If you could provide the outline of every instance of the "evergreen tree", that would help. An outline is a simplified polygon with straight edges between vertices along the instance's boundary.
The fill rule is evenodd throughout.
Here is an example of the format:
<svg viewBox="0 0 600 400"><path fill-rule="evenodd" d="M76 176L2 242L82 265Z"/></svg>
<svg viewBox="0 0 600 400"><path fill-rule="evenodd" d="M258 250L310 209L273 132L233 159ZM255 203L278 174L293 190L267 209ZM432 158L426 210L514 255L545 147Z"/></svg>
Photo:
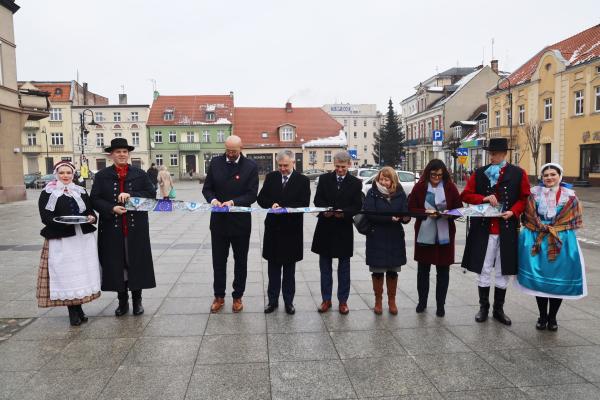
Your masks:
<svg viewBox="0 0 600 400"><path fill-rule="evenodd" d="M400 163L403 157L403 146L404 136L397 116L394 110L391 98L389 101L385 124L380 129L375 138L374 150L373 154L376 164L394 167Z"/></svg>

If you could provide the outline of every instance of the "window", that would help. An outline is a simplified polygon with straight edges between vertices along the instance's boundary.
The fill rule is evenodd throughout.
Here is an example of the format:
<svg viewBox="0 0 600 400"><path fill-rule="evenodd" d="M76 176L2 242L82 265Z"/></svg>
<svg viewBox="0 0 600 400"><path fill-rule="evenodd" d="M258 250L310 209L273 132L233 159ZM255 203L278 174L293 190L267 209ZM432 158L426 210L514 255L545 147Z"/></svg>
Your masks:
<svg viewBox="0 0 600 400"><path fill-rule="evenodd" d="M155 158L155 162L157 166L162 166L163 164L163 158L162 154L156 154Z"/></svg>
<svg viewBox="0 0 600 400"><path fill-rule="evenodd" d="M499 127L501 122L500 121L500 111L495 111L495 126L498 127Z"/></svg>
<svg viewBox="0 0 600 400"><path fill-rule="evenodd" d="M357 139L357 132L355 132L353 133L354 139Z"/></svg>
<svg viewBox="0 0 600 400"><path fill-rule="evenodd" d="M346 126L347 126L347 121L345 118L343 121L343 125Z"/></svg>
<svg viewBox="0 0 600 400"><path fill-rule="evenodd" d="M99 147L103 147L104 145L104 136L102 132L98 132L97 134L96 132L96 146Z"/></svg>
<svg viewBox="0 0 600 400"><path fill-rule="evenodd" d="M37 143L36 133L27 133L27 144L30 146L35 146Z"/></svg>
<svg viewBox="0 0 600 400"><path fill-rule="evenodd" d="M220 130L218 131L217 132L217 142L220 143L224 143L225 139L225 135L224 131Z"/></svg>
<svg viewBox="0 0 600 400"><path fill-rule="evenodd" d="M95 112L95 119L94 117L95 122L102 122L104 121L104 117L102 112L97 112L99 111Z"/></svg>
<svg viewBox="0 0 600 400"><path fill-rule="evenodd" d="M512 119L511 112L510 108L506 108L505 110L506 116L506 125L508 126L512 125Z"/></svg>
<svg viewBox="0 0 600 400"><path fill-rule="evenodd" d="M439 120L437 117L434 121L434 128L435 130L439 130Z"/></svg>
<svg viewBox="0 0 600 400"><path fill-rule="evenodd" d="M206 121L214 121L215 119L215 113L213 112L206 112Z"/></svg>
<svg viewBox="0 0 600 400"><path fill-rule="evenodd" d="M552 98L546 98L548 99L544 99L544 119L545 121L552 120L552 116L553 110Z"/></svg>
<svg viewBox="0 0 600 400"><path fill-rule="evenodd" d="M290 126L285 126L280 129L281 140L284 141L293 141L294 139L294 131L292 127Z"/></svg>
<svg viewBox="0 0 600 400"><path fill-rule="evenodd" d="M377 132L373 132L373 138L376 138Z"/></svg>
<svg viewBox="0 0 600 400"><path fill-rule="evenodd" d="M600 86L596 86L598 87L595 87L595 110L596 112L600 112ZM599 66L598 68L600 68Z"/></svg>
<svg viewBox="0 0 600 400"><path fill-rule="evenodd" d="M332 154L331 150L325 150L324 153L324 163L331 163L332 161Z"/></svg>
<svg viewBox="0 0 600 400"><path fill-rule="evenodd" d="M51 145L58 146L60 145L61 146L64 144L63 139L63 133L61 132L55 132L51 133Z"/></svg>
<svg viewBox="0 0 600 400"><path fill-rule="evenodd" d="M478 122L478 133L481 134L485 134L487 131L488 126L487 122L487 118L479 121Z"/></svg>
<svg viewBox="0 0 600 400"><path fill-rule="evenodd" d="M177 135L175 131L170 131L169 134L169 143L176 143L177 141Z"/></svg>
<svg viewBox="0 0 600 400"><path fill-rule="evenodd" d="M157 143L162 143L162 132L160 131L155 131L154 134L154 142Z"/></svg>
<svg viewBox="0 0 600 400"><path fill-rule="evenodd" d="M455 138L461 138L462 136L462 126L457 126L453 128Z"/></svg>
<svg viewBox="0 0 600 400"><path fill-rule="evenodd" d="M523 105L519 105L518 108L518 115L519 125L524 125L525 123L525 106Z"/></svg>
<svg viewBox="0 0 600 400"><path fill-rule="evenodd" d="M205 143L210 143L210 132L207 130L206 129L203 133L202 142Z"/></svg>
<svg viewBox="0 0 600 400"><path fill-rule="evenodd" d="M186 135L188 144L189 143L194 143L195 141L195 135L193 131L191 132L187 132Z"/></svg>
<svg viewBox="0 0 600 400"><path fill-rule="evenodd" d="M310 150L309 153L309 163L312 164L316 164L317 160L317 152L314 150Z"/></svg>
<svg viewBox="0 0 600 400"><path fill-rule="evenodd" d="M174 114L172 110L166 110L163 115L163 119L166 121L170 121L174 119Z"/></svg>
<svg viewBox="0 0 600 400"><path fill-rule="evenodd" d="M584 109L584 99L583 90L581 90L575 92L575 115L583 115Z"/></svg>
<svg viewBox="0 0 600 400"><path fill-rule="evenodd" d="M173 166L177 166L178 164L178 155L176 154L170 154L170 165Z"/></svg>
<svg viewBox="0 0 600 400"><path fill-rule="evenodd" d="M139 113L137 112L131 112L130 116L130 120L134 122L140 121L139 120Z"/></svg>
<svg viewBox="0 0 600 400"><path fill-rule="evenodd" d="M116 132L114 133L115 137L116 138L121 138L122 136L122 132Z"/></svg>
<svg viewBox="0 0 600 400"><path fill-rule="evenodd" d="M121 120L121 113L119 112L113 112L113 122L120 122Z"/></svg>
<svg viewBox="0 0 600 400"><path fill-rule="evenodd" d="M372 126L373 124L373 127L376 127L376 122L374 119Z"/></svg>
<svg viewBox="0 0 600 400"><path fill-rule="evenodd" d="M363 126L366 127L367 126L367 122L366 118L363 122Z"/></svg>
<svg viewBox="0 0 600 400"><path fill-rule="evenodd" d="M50 111L50 121L62 121L62 109L58 108L51 108Z"/></svg>
<svg viewBox="0 0 600 400"><path fill-rule="evenodd" d="M132 132L132 145L135 146L139 146L140 142L140 136L139 132Z"/></svg>
<svg viewBox="0 0 600 400"><path fill-rule="evenodd" d="M427 137L430 137L432 133L432 122L433 121L429 120L427 122Z"/></svg>
<svg viewBox="0 0 600 400"><path fill-rule="evenodd" d="M363 134L363 138L367 138L367 132L364 132Z"/></svg>
<svg viewBox="0 0 600 400"><path fill-rule="evenodd" d="M367 151L367 145L364 145L363 148L364 153L368 152Z"/></svg>
<svg viewBox="0 0 600 400"><path fill-rule="evenodd" d="M357 122L355 118L353 121L353 126L357 127L355 126L357 126Z"/></svg>
<svg viewBox="0 0 600 400"><path fill-rule="evenodd" d="M0 44L0 85L3 85L3 78L2 61L2 44Z"/></svg>

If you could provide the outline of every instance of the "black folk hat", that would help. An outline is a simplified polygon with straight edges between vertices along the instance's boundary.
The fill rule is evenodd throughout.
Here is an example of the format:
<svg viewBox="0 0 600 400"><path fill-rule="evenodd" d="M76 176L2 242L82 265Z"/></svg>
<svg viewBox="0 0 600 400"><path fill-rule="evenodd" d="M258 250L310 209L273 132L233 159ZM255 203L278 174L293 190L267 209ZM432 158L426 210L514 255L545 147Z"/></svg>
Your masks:
<svg viewBox="0 0 600 400"><path fill-rule="evenodd" d="M118 149L126 149L129 151L133 151L134 147L129 145L126 139L124 138L116 138L111 140L111 146L106 148L103 150L107 153L111 153L113 150Z"/></svg>
<svg viewBox="0 0 600 400"><path fill-rule="evenodd" d="M484 150L489 151L504 151L513 150L508 147L508 140L505 138L493 138L488 140L487 146L483 147Z"/></svg>

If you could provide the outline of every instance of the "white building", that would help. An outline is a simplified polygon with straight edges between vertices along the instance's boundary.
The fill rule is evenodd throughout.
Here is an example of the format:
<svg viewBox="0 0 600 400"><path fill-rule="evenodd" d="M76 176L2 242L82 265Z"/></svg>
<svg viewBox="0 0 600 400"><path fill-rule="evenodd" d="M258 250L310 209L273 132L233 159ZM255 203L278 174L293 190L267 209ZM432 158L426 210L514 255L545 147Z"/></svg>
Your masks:
<svg viewBox="0 0 600 400"><path fill-rule="evenodd" d="M356 150L357 157L353 162L355 167L374 164L373 151L375 140L375 136L378 132L382 121L381 114L377 110L375 104L326 104L321 108L342 125L344 130L347 134L347 146L348 150Z"/></svg>
<svg viewBox="0 0 600 400"><path fill-rule="evenodd" d="M79 161L81 154L81 140L80 115L85 109L89 109L93 113L94 121L99 125L91 126L92 116L89 111L85 111L85 127L89 132L84 140L84 154L87 160L90 170L99 170L111 164L108 155L104 152L104 148L109 146L112 139L119 137L125 138L130 145L134 146L135 150L131 154L131 164L144 169L149 168L148 133L146 127L149 111L149 105L135 105L121 104L117 105L72 106L72 123L74 160ZM126 103L126 98L121 97L120 101Z"/></svg>

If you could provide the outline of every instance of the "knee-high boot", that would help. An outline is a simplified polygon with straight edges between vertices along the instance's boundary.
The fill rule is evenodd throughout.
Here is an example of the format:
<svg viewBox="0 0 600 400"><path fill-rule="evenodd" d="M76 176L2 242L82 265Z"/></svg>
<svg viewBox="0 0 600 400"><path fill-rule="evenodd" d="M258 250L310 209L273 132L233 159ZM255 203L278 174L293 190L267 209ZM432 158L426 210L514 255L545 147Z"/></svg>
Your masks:
<svg viewBox="0 0 600 400"><path fill-rule="evenodd" d="M506 289L501 289L496 287L494 291L493 318L505 325L511 325L511 321L509 317L504 313L503 306L505 301Z"/></svg>
<svg viewBox="0 0 600 400"><path fill-rule="evenodd" d="M398 309L396 303L396 293L397 289L398 275L392 276L386 273L386 282L387 288L388 302L389 312L393 315L398 315Z"/></svg>
<svg viewBox="0 0 600 400"><path fill-rule="evenodd" d="M478 286L479 300L480 308L478 312L475 317L476 322L483 322L487 320L490 306L489 300L489 296L490 288L488 287L484 287Z"/></svg>
<svg viewBox="0 0 600 400"><path fill-rule="evenodd" d="M375 297L375 305L373 310L375 314L380 315L383 311L382 300L384 280L384 276L380 276L372 275L373 288Z"/></svg>

